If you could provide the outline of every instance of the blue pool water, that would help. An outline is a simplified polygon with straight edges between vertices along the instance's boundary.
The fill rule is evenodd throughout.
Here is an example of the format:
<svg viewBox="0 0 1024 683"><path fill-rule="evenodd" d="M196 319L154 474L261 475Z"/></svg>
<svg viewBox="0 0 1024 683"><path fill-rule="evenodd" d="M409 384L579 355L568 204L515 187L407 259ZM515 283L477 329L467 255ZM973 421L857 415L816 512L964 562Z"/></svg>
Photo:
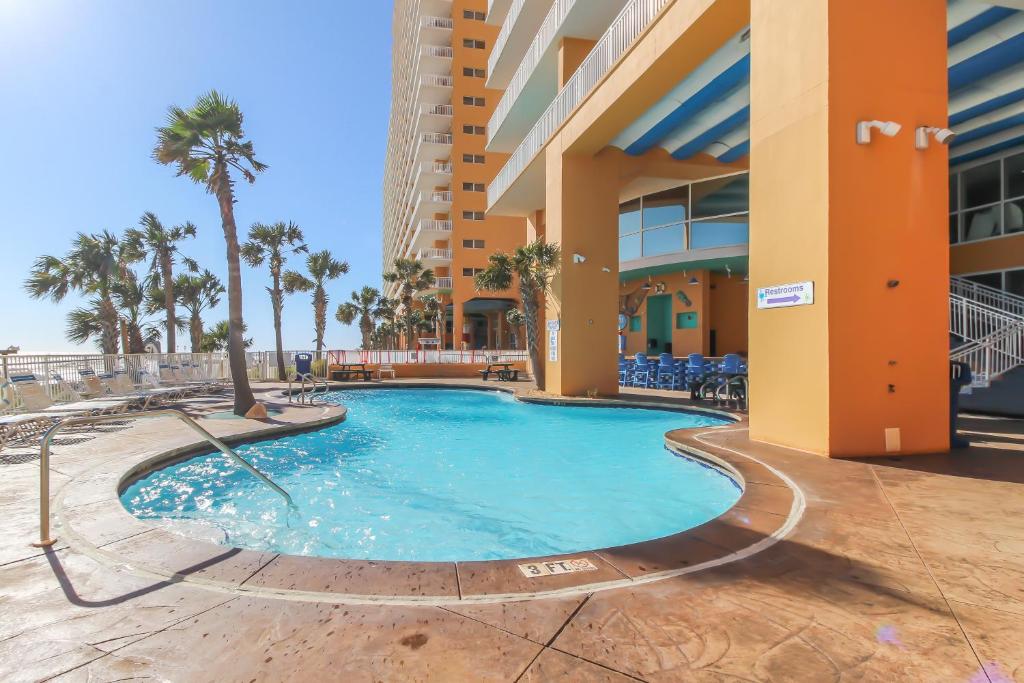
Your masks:
<svg viewBox="0 0 1024 683"><path fill-rule="evenodd" d="M530 405L495 392L431 389L335 391L326 399L349 407L348 420L331 428L238 447L238 452L290 492L299 510L290 512L277 495L221 454L200 456L152 473L128 487L121 496L125 507L140 518L163 520L184 533L246 548L325 557L429 561L504 559L597 549L665 536L695 526L726 511L739 498L739 486L719 471L665 450L663 435L671 429L722 424L719 418L667 411Z"/></svg>

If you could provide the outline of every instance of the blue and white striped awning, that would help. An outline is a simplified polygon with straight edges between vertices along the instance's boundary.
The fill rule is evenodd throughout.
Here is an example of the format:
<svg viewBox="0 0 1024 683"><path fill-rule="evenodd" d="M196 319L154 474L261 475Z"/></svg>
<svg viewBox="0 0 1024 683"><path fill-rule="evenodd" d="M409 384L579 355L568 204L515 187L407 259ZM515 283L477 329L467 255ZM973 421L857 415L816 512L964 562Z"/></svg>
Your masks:
<svg viewBox="0 0 1024 683"><path fill-rule="evenodd" d="M950 0L948 14L950 125L958 134L951 147L951 164L959 164L1024 144L1024 11L971 0ZM749 31L736 35L663 98L618 135L611 144L635 156L659 146L683 161L702 153L727 163L743 159L749 152L749 98L750 52Z"/></svg>

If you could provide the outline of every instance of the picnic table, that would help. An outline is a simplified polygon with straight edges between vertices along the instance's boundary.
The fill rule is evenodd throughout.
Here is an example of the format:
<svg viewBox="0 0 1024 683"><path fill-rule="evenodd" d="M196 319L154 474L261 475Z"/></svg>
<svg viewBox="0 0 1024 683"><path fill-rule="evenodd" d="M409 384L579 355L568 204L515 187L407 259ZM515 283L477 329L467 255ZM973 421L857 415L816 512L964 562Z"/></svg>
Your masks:
<svg viewBox="0 0 1024 683"><path fill-rule="evenodd" d="M482 376L483 381L487 381L490 374L496 374L500 381L517 381L519 370L512 367L514 363L508 362L498 362L496 363L489 363L485 369L479 371Z"/></svg>
<svg viewBox="0 0 1024 683"><path fill-rule="evenodd" d="M367 369L365 363L344 363L338 364L338 368L331 371L331 379L344 381L352 379L353 377L360 378L367 382L371 380L371 372Z"/></svg>

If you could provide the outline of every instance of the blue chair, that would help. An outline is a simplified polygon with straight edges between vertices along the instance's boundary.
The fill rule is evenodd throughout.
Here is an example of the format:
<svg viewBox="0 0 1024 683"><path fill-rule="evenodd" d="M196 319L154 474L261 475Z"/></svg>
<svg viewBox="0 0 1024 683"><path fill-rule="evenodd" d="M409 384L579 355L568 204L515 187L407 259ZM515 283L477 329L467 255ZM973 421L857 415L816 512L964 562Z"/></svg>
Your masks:
<svg viewBox="0 0 1024 683"><path fill-rule="evenodd" d="M659 363L657 371L656 384L658 388L674 390L677 386L678 377L677 364L671 353L662 353L659 357Z"/></svg>
<svg viewBox="0 0 1024 683"><path fill-rule="evenodd" d="M625 359L620 357L618 362L619 386L629 386L632 380L632 368L629 362Z"/></svg>
<svg viewBox="0 0 1024 683"><path fill-rule="evenodd" d="M305 375L311 375L312 354L306 353L296 353L294 358L296 369L296 376L295 381L299 381Z"/></svg>
<svg viewBox="0 0 1024 683"><path fill-rule="evenodd" d="M632 387L640 386L648 389L654 379L655 370L645 354L641 353L637 353L633 372Z"/></svg>
<svg viewBox="0 0 1024 683"><path fill-rule="evenodd" d="M687 359L684 376L685 380L685 385L690 391L690 399L695 399L700 398L702 387L708 379L711 369L702 354L696 353L690 353Z"/></svg>

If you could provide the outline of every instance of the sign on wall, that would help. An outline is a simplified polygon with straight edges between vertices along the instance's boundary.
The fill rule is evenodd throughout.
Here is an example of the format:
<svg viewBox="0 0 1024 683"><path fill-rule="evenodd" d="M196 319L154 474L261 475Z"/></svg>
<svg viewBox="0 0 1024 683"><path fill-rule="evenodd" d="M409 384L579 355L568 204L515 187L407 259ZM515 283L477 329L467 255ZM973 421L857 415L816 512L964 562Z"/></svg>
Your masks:
<svg viewBox="0 0 1024 683"><path fill-rule="evenodd" d="M552 362L558 362L558 335L560 324L558 320L551 320L546 322L546 326L548 331L548 360Z"/></svg>
<svg viewBox="0 0 1024 683"><path fill-rule="evenodd" d="M809 281L758 288L757 293L757 309L766 309L814 304L814 283Z"/></svg>

